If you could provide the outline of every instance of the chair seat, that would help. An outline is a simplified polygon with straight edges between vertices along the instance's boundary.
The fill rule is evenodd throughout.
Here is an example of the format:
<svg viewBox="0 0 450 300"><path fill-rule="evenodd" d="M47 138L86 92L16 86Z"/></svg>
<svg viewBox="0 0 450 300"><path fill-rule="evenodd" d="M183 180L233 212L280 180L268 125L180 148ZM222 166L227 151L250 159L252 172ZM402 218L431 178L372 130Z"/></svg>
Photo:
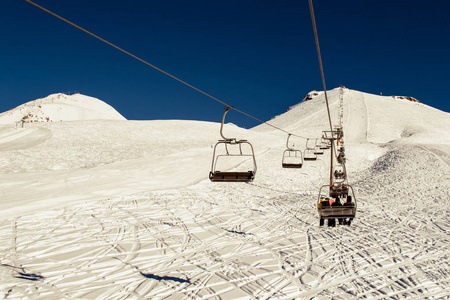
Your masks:
<svg viewBox="0 0 450 300"><path fill-rule="evenodd" d="M313 161L318 159L315 157L305 157L302 159L307 160Z"/></svg>
<svg viewBox="0 0 450 300"><path fill-rule="evenodd" d="M212 182L249 182L253 181L255 173L253 171L241 172L226 172L216 171L215 173L211 172L209 177Z"/></svg>
<svg viewBox="0 0 450 300"><path fill-rule="evenodd" d="M356 209L354 205L352 206L342 205L344 206L335 206L329 207L329 206L321 208L318 209L319 215L323 218L327 219L328 218L353 218L355 217Z"/></svg>
<svg viewBox="0 0 450 300"><path fill-rule="evenodd" d="M302 166L302 164L300 163L294 164L296 163L283 163L282 166L284 168L301 168Z"/></svg>

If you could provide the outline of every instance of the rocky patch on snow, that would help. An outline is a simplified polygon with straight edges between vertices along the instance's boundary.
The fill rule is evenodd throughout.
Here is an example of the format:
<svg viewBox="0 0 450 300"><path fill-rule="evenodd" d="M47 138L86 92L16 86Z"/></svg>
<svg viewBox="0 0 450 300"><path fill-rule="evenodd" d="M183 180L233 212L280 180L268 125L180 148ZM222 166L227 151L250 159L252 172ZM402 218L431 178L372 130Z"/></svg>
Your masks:
<svg viewBox="0 0 450 300"><path fill-rule="evenodd" d="M407 96L392 96L392 98L397 99L403 99L408 100L412 102L421 103L420 101L413 97Z"/></svg>

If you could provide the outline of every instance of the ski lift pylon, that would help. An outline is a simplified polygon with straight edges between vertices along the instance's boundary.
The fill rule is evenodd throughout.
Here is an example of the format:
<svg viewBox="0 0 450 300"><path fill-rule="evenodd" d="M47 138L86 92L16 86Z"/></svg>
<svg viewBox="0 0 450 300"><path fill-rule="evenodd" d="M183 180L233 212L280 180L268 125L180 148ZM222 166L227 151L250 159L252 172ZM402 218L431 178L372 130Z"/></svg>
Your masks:
<svg viewBox="0 0 450 300"><path fill-rule="evenodd" d="M209 175L209 179L213 182L250 182L254 179L257 169L255 156L253 146L246 140L238 140L235 138L226 138L223 134L223 128L225 117L227 113L232 107L225 107L225 111L223 115L221 124L220 133L223 139L218 141L214 147L212 163L211 170ZM248 157L252 158L253 164L253 169L246 171L220 171L216 169L218 160L224 157ZM223 145L225 153L216 155L216 151L219 145ZM244 153L242 145L248 145L251 151L248 153ZM237 153L231 153L229 147L237 148Z"/></svg>

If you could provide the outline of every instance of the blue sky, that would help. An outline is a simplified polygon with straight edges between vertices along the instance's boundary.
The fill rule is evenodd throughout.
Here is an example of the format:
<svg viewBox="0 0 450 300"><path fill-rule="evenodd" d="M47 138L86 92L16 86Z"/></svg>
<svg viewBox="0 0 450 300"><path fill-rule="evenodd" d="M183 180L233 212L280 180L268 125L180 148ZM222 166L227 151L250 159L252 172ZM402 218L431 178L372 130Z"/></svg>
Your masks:
<svg viewBox="0 0 450 300"><path fill-rule="evenodd" d="M232 0L225 1L177 0L156 1L150 0L35 0L35 2L221 100L263 120L285 112L291 106L299 102L310 90L323 90L307 0L260 1ZM5 111L26 102L58 92L69 93L78 92L101 99L111 105L127 118L135 120L180 119L219 121L223 112L222 105L69 25L24 1L16 0L5 0L0 11L1 44L0 111ZM450 0L415 1L397 0L315 0L314 6L326 78L327 88L332 89L342 84L349 88L375 94L412 96L429 105L450 112L450 106L448 99L450 59ZM246 116L230 112L226 118L242 127L249 128L259 124Z"/></svg>

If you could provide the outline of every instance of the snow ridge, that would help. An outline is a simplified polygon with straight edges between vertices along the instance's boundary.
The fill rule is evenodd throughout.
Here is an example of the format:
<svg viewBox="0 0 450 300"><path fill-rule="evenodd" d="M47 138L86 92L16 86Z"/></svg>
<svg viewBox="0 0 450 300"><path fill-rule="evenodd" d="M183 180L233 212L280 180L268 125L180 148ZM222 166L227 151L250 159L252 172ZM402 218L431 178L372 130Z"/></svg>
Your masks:
<svg viewBox="0 0 450 300"><path fill-rule="evenodd" d="M68 95L61 93L52 94L44 98L31 101L17 107L6 112L0 114L0 124L10 124L22 122L26 123L47 122L69 121L90 120L100 119L107 120L125 120L125 118L112 107L99 99L79 94Z"/></svg>

